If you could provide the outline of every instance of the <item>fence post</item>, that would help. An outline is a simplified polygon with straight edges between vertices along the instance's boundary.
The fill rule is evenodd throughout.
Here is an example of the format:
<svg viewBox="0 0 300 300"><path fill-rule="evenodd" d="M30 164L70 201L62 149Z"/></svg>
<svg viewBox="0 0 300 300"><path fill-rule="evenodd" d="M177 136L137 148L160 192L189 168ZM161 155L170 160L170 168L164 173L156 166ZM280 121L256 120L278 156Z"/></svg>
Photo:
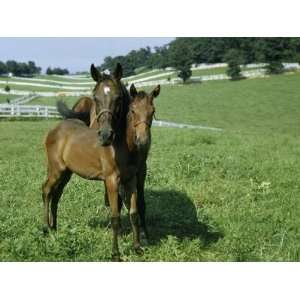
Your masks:
<svg viewBox="0 0 300 300"><path fill-rule="evenodd" d="M14 105L11 105L11 115L14 115Z"/></svg>
<svg viewBox="0 0 300 300"><path fill-rule="evenodd" d="M48 118L48 107L46 105L45 110L45 117Z"/></svg>

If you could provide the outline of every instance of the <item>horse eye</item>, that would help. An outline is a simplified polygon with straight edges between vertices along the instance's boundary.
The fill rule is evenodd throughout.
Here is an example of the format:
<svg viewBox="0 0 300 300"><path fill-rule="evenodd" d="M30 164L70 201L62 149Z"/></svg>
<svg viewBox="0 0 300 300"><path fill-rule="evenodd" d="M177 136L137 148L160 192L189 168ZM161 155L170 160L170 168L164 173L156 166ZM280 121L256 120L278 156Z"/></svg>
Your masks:
<svg viewBox="0 0 300 300"><path fill-rule="evenodd" d="M131 110L131 113L134 114L135 114L135 112L132 108Z"/></svg>

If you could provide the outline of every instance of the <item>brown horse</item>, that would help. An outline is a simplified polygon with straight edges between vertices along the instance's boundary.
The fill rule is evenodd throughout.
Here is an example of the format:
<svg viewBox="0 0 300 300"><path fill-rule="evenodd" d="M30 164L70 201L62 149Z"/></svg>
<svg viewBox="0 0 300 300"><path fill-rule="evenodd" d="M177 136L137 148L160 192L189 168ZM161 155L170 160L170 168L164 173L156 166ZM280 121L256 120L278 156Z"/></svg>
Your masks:
<svg viewBox="0 0 300 300"><path fill-rule="evenodd" d="M153 99L159 95L160 91L160 86L158 85L149 95L143 91L137 92L135 86L131 85L130 90L130 94L133 99L130 104L129 113L127 117L127 128L126 132L127 136L128 144L130 148L130 157L134 158L130 160L135 162L137 187L137 200L138 212L140 219L140 223L143 235L148 239L148 232L145 219L146 207L144 196L144 189L147 170L147 166L146 162L151 143L151 133L150 129L152 121L152 115L150 120L147 114L152 113L153 103ZM66 106L64 109L64 115L67 119L68 116L77 117L89 125L90 121L86 116L89 116L89 111L92 103L92 99L86 97L78 100L70 111ZM105 204L109 206L108 194L106 190L105 197ZM119 198L119 209L121 209L122 203L120 195ZM72 111L79 113L77 116L73 115ZM134 120L131 123L130 120Z"/></svg>
<svg viewBox="0 0 300 300"><path fill-rule="evenodd" d="M101 75L93 64L91 67L91 75L97 83L93 92L93 102L89 113L90 117L90 129L82 122L78 120L69 120L61 122L58 126L49 132L45 143L48 162L48 176L42 187L44 206L44 222L47 228L56 230L57 224L57 205L65 186L68 182L74 172L87 179L97 179L104 180L107 191L112 213L113 241L113 257L119 260L119 254L117 242L117 234L119 225L118 192L120 176L119 170L116 164L114 147L110 146L113 142L118 144L125 133L126 119L129 102L129 95L126 89L122 84L120 80L122 76L122 68L119 63L116 68L113 76ZM83 114L74 112L74 116L77 117ZM51 207L49 212L49 203Z"/></svg>
<svg viewBox="0 0 300 300"><path fill-rule="evenodd" d="M130 151L135 154L136 170L137 196L138 213L139 213L141 228L147 240L148 236L148 230L147 230L145 217L146 207L144 196L144 189L147 170L147 166L146 162L151 144L151 130L150 130L155 111L154 103L153 102L154 98L158 96L160 92L160 84L149 94L143 91L137 91L132 83L130 90L130 94L133 100L130 102L129 111L127 119L127 143L130 148Z"/></svg>
<svg viewBox="0 0 300 300"><path fill-rule="evenodd" d="M53 130L49 134L46 141L46 145L50 175L49 179L57 183L51 184L54 188L52 202L55 198L55 202L54 210L51 202L51 209L49 221L47 207L45 207L45 216L50 226L54 223L56 228L57 204L64 187L70 178L73 172L84 178L92 180L104 180L112 215L111 221L113 232L113 250L112 254L115 261L120 259L118 247L117 235L119 228L119 217L118 194L119 182L121 182L125 192L125 197L124 201L129 209L129 214L133 232L134 248L138 253L143 253L140 244L138 214L137 191L138 173L140 166L144 164L151 142L151 136L150 129L154 112L153 98L159 94L159 86L149 95L143 92L138 93L132 84L130 91L134 97L130 103L125 130L120 136L120 140L115 140L111 146L100 146L99 139L96 129L88 128L81 120L67 120L62 122Z"/></svg>
<svg viewBox="0 0 300 300"><path fill-rule="evenodd" d="M120 64L117 65L112 77L106 74L102 74L91 64L91 76L97 83L94 89L92 98L85 96L80 98L75 104L71 111L63 102L59 101L57 104L57 109L64 118L68 119L73 118L83 120L90 128L99 128L99 135L101 143L103 146L111 144L115 136L124 126L129 103L129 95L125 86L120 81L123 72Z"/></svg>

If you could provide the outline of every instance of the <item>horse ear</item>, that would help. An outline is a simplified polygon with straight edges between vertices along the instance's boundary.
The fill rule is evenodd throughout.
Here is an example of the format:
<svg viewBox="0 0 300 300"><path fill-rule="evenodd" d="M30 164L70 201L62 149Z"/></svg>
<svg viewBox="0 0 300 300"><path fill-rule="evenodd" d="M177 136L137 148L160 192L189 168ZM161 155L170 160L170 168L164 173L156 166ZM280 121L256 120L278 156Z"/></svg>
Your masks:
<svg viewBox="0 0 300 300"><path fill-rule="evenodd" d="M116 67L113 74L115 79L120 80L122 78L123 74L123 69L120 63L117 63Z"/></svg>
<svg viewBox="0 0 300 300"><path fill-rule="evenodd" d="M137 94L137 91L134 85L135 84L131 84L130 89L130 95L133 99Z"/></svg>
<svg viewBox="0 0 300 300"><path fill-rule="evenodd" d="M156 85L158 86L156 87L155 88L151 93L152 97L154 97L154 98L158 96L160 92L160 85Z"/></svg>
<svg viewBox="0 0 300 300"><path fill-rule="evenodd" d="M94 81L99 82L100 82L102 77L100 72L99 71L94 65L93 63L90 68L90 72L92 77Z"/></svg>

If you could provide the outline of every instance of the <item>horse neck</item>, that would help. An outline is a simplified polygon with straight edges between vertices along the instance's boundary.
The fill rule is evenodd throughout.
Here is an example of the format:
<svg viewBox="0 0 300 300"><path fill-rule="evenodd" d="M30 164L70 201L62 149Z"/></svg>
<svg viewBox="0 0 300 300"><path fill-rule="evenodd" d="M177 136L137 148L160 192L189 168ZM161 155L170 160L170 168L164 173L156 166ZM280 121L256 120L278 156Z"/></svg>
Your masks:
<svg viewBox="0 0 300 300"><path fill-rule="evenodd" d="M127 117L126 128L126 142L128 149L130 152L134 152L136 150L136 146L134 140L134 124L132 119L129 114Z"/></svg>
<svg viewBox="0 0 300 300"><path fill-rule="evenodd" d="M120 82L121 87L123 94L123 105L119 123L117 127L118 127L118 131L116 133L116 140L117 144L122 143L125 139L126 141L127 129L127 119L129 110L129 106L130 98L129 94L125 86Z"/></svg>
<svg viewBox="0 0 300 300"><path fill-rule="evenodd" d="M89 127L92 128L93 128L94 124L96 120L95 121L96 113L96 106L95 102L93 102L90 108L90 112L89 110L90 116L90 123Z"/></svg>

